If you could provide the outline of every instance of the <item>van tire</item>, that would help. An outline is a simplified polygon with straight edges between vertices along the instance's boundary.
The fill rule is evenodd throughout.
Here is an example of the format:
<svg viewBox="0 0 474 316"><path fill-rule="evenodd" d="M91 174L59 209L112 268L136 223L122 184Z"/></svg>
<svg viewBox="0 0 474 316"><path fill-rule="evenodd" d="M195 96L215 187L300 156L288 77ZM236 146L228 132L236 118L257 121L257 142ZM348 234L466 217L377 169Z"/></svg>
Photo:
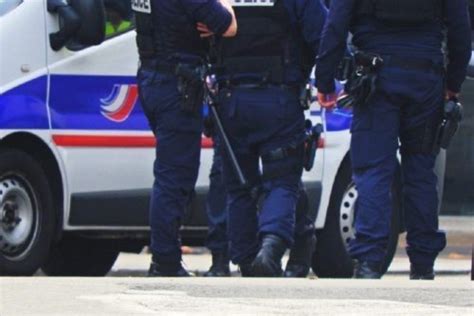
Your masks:
<svg viewBox="0 0 474 316"><path fill-rule="evenodd" d="M77 236L65 236L58 244L54 246L50 256L46 263L42 267L42 271L49 276L84 276L95 277L104 276L108 274L115 262L119 254L119 250L111 249L106 241L76 237Z"/></svg>
<svg viewBox="0 0 474 316"><path fill-rule="evenodd" d="M34 274L47 259L55 230L55 213L53 207L51 190L46 176L40 164L28 154L20 150L7 148L0 148L0 275L11 276L29 276Z"/></svg>
<svg viewBox="0 0 474 316"><path fill-rule="evenodd" d="M317 231L318 240L316 249L313 257L312 268L315 274L321 278L351 278L353 275L353 261L349 255L347 249L346 242L343 238L341 226L341 208L348 190L355 187L352 181L352 173L350 160L346 158L343 162L336 178L331 197L324 229ZM400 173L398 169L392 189L394 205L392 217L390 236L388 244L387 253L382 269L383 274L387 271L392 261L397 248L400 231L401 211L401 186Z"/></svg>

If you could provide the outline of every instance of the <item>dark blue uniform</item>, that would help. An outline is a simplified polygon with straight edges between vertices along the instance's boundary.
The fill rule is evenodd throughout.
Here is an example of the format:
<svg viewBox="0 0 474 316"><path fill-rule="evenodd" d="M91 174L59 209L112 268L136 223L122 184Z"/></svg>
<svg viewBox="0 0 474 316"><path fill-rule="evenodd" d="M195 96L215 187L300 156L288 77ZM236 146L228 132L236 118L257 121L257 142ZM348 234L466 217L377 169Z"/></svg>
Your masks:
<svg viewBox="0 0 474 316"><path fill-rule="evenodd" d="M138 74L141 102L157 140L156 159L154 166L154 182L150 209L151 245L154 261L162 265L175 265L181 261L181 254L179 236L179 229L184 210L192 195L198 174L202 126L202 99L195 100L196 109L185 108L182 81L174 74L177 64L189 65L190 68L201 66L208 50L195 27L198 21L207 25L209 29L217 34L223 34L231 23L231 14L216 0L151 0L150 5L138 2L133 6L137 16L137 41L141 63L141 67Z"/></svg>
<svg viewBox="0 0 474 316"><path fill-rule="evenodd" d="M244 14L254 15L256 21L266 14L263 7L248 7L239 19L239 6L234 7L239 23L239 35L224 45L224 68L229 67L228 73L221 78L220 111L238 160L247 179L253 188L260 187L264 197L259 211L254 192L247 187L241 185L227 156L224 156L224 177L228 191L229 235L231 246L231 258L233 262L242 266L252 262L260 248L262 237L268 235L278 236L288 248L293 244L295 225L295 210L299 194L299 188L302 171L302 144L304 137L304 114L298 98L300 86L306 82L318 51L320 36L327 12L319 0L284 0L275 2L275 6L284 5L283 10L270 11L273 17L268 19L268 24L262 25L258 22L246 24L243 18ZM292 39L287 42L272 44L278 41L277 37L287 30L285 23L291 29ZM282 69L276 70L280 65L268 66L272 59L285 62ZM282 150L286 153L277 158L275 151ZM303 63L304 53L309 60L307 64ZM285 29L279 33L270 30L280 28ZM262 158L262 175L259 163ZM285 53L280 52L283 46ZM268 72L265 67L272 68ZM274 1L259 1L268 3Z"/></svg>
<svg viewBox="0 0 474 316"><path fill-rule="evenodd" d="M459 92L466 75L466 69L471 53L471 32L466 0L444 0L441 11L444 18L430 21L416 26L389 25L372 16L355 14L361 1L355 0L332 0L330 13L324 31L318 62L317 75L319 91L326 94L334 92L333 74L344 53L349 29L353 34L353 43L358 50L380 55L384 60L384 65L378 74L375 93L366 104L355 107L352 127L351 158L353 169L353 177L359 193L356 212L356 238L350 245L350 254L360 261L370 262L377 267L384 260L390 227L391 200L390 188L398 162L396 156L400 140L402 160L403 198L407 232L407 250L412 266L428 269L432 267L436 257L446 244L445 233L438 230L438 208L437 179L434 169L437 154L432 149L437 127L440 123L446 88L453 92ZM446 75L443 74L444 57L442 53L443 30L447 26L447 54L449 59Z"/></svg>

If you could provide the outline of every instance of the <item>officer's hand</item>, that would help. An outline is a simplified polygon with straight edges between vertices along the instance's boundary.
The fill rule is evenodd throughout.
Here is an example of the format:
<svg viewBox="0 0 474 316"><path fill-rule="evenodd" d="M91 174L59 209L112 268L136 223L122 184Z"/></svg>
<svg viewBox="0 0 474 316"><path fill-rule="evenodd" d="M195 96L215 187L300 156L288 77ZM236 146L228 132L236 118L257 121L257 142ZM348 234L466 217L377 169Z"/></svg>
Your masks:
<svg viewBox="0 0 474 316"><path fill-rule="evenodd" d="M208 27L208 26L203 23L198 22L197 25L197 29L200 34L200 37L203 38L207 38L213 36L214 34Z"/></svg>
<svg viewBox="0 0 474 316"><path fill-rule="evenodd" d="M460 94L449 90L446 90L445 96L446 100L457 99L459 99Z"/></svg>
<svg viewBox="0 0 474 316"><path fill-rule="evenodd" d="M333 108L336 105L337 101L337 93L325 94L318 92L318 101L321 106L322 107L329 110Z"/></svg>

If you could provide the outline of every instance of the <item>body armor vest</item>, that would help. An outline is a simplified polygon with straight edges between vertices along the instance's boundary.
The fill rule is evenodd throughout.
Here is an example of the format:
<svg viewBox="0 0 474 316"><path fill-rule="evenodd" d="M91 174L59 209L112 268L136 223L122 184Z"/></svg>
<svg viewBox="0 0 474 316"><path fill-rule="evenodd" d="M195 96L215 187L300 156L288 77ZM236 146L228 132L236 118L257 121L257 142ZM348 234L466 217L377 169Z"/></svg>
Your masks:
<svg viewBox="0 0 474 316"><path fill-rule="evenodd" d="M140 59L161 59L165 61L181 55L192 55L201 57L205 56L206 48L200 37L194 22L188 18L181 6L180 2L176 0L164 0L169 2L166 6L175 5L176 14L167 14L159 6L159 0L132 0L132 8L135 12L136 20L137 43Z"/></svg>
<svg viewBox="0 0 474 316"><path fill-rule="evenodd" d="M373 17L384 23L399 26L417 26L432 22L439 21L442 17L442 0L359 0L357 3L357 16L362 17L366 16Z"/></svg>
<svg viewBox="0 0 474 316"><path fill-rule="evenodd" d="M226 76L253 75L258 75L266 81L277 83L282 83L284 79L285 66L295 63L294 57L298 58L298 63L311 63L311 57L301 36L296 35L292 27L288 12L282 0L257 0L253 1L233 0L233 6L238 24L238 32L236 37L228 39L223 38L218 46L218 64ZM292 45L299 45L297 50L302 51L301 56L291 56Z"/></svg>

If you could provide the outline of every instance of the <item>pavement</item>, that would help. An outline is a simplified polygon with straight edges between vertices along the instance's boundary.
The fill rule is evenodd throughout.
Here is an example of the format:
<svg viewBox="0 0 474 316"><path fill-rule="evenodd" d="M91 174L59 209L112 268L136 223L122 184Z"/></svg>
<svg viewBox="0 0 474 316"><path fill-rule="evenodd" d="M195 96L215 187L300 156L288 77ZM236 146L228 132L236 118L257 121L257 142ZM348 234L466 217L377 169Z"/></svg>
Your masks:
<svg viewBox="0 0 474 316"><path fill-rule="evenodd" d="M448 281L443 277L434 282L420 281L408 281L404 278L396 277L389 277L381 281L294 279L252 279L234 278L222 279L190 278L184 279L106 278L0 278L0 315L6 316L46 315L50 316L101 315L125 316L134 315L329 315L474 315L474 283L466 279L452 278Z"/></svg>
<svg viewBox="0 0 474 316"><path fill-rule="evenodd" d="M441 226L448 230L448 246L436 263L437 279L433 281L408 281L409 262L403 250L403 239L387 275L380 281L318 279L313 275L305 279L287 279L231 278L211 279L199 277L182 279L164 278L145 278L151 256L145 252L141 254L121 254L109 275L104 278L51 278L40 275L30 278L0 278L0 316L7 316L54 316L99 315L113 316L132 315L341 315L474 315L474 282L470 280L472 245L474 238L474 218L441 218ZM211 256L204 248L186 248L185 262L190 270L200 275L209 267ZM233 276L238 276L237 266L232 266Z"/></svg>
<svg viewBox="0 0 474 316"><path fill-rule="evenodd" d="M472 252L474 245L474 216L440 216L439 223L440 228L446 232L447 238L447 246L440 256L444 258L459 259L465 258L467 259L471 258ZM405 248L405 234L400 235L399 247L396 255L404 255L405 253L404 246Z"/></svg>

